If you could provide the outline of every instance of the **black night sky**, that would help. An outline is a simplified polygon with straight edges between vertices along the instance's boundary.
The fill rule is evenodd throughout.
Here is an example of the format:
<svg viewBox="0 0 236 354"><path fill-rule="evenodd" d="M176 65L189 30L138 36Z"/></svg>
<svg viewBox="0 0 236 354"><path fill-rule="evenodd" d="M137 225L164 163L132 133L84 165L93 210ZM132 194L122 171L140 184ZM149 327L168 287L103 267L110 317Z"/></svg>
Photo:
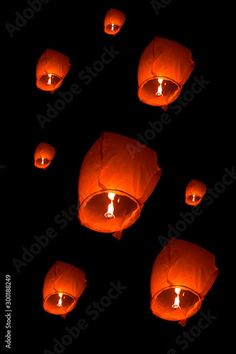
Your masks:
<svg viewBox="0 0 236 354"><path fill-rule="evenodd" d="M220 19L224 11L213 3L207 7L204 1L187 1L111 0L77 1L35 0L40 8L27 20L19 20L19 16L29 7L29 0L1 4L2 71L3 76L1 96L1 160L0 185L2 208L1 236L5 247L1 247L3 263L1 270L1 349L5 353L20 353L43 354L50 353L123 352L128 350L132 353L141 348L147 353L158 353L162 354L215 352L220 346L229 344L228 335L224 334L227 314L226 277L229 268L233 218L233 209L228 206L233 202L236 174L233 140L232 116L225 112L227 102L223 97L221 58L223 48L219 49ZM86 153L103 131L114 132L141 140L157 152L162 174L160 181L145 205L137 222L125 231L120 242L109 234L101 234L81 226L75 212L78 201L78 178L81 164ZM174 228L192 208L184 203L185 186L192 178L199 179L208 185L208 198L201 203L201 215L195 217L176 237L196 243L215 254L219 276L204 301L201 310L189 320L185 327L155 317L150 310L150 278L153 262L162 248L161 235L167 238L170 225ZM137 95L137 72L140 55L155 35L174 40L191 49L195 63L195 67L178 100L167 111L170 120L157 132L150 127L162 118L163 110L139 102ZM86 271L88 284L76 307L65 319L45 313L42 306L42 288L45 275L56 260L70 263ZM35 85L35 72L38 59L47 47L59 51L70 57L71 68L62 85L54 94L41 91ZM12 349L5 348L4 287L6 274L11 274L12 298ZM112 6L126 13L126 22L118 35L114 37L103 33L103 16ZM51 165L44 171L34 167L33 159L35 147L41 142L46 142L56 147L56 156ZM22 260L24 250L28 250L39 236L47 233L50 227L57 233L37 255L29 256L18 272L14 264L14 259ZM46 115L47 110L75 84L81 89L61 111L57 110L48 121L40 124L39 115ZM121 285L121 294L105 309L100 303L100 309L89 315L88 308L108 293L112 283ZM86 329L81 329L79 336L63 348L54 346L82 318L88 323ZM113 59L97 72L94 64L100 60L105 50ZM204 316L208 318L206 328L199 327L199 320ZM192 93L193 82L199 83L199 93ZM226 173L231 183L224 183ZM5 26L10 22L14 27Z"/></svg>

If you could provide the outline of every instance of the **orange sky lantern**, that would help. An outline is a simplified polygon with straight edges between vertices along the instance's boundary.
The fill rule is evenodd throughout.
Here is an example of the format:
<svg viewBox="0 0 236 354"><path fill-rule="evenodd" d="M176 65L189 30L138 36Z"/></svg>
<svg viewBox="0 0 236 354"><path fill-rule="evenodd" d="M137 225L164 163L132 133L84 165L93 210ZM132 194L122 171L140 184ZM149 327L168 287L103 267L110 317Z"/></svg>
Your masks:
<svg viewBox="0 0 236 354"><path fill-rule="evenodd" d="M204 298L212 286L218 274L218 270L215 264L215 256L211 253L197 245L186 241L173 239L162 250L155 260L152 271L151 280L151 309L154 315L166 320L173 321L180 321L181 324L184 324L188 318L194 315L200 308Z"/></svg>
<svg viewBox="0 0 236 354"><path fill-rule="evenodd" d="M93 230L104 233L113 233L117 238L121 237L121 231L132 225L139 217L144 203L152 193L159 180L161 174L161 170L157 163L157 153L144 145L135 155L131 155L128 147L131 146L137 147L137 141L133 139L117 134L105 132L100 137L90 149L84 159L81 169L79 179L79 217L81 224Z"/></svg>
<svg viewBox="0 0 236 354"><path fill-rule="evenodd" d="M70 65L69 58L63 54L55 50L47 49L41 56L37 64L36 73L36 86L40 89L44 91L48 91L53 92L61 86L64 79L70 69Z"/></svg>
<svg viewBox="0 0 236 354"><path fill-rule="evenodd" d="M115 35L119 33L126 19L126 17L124 13L119 10L115 9L110 9L106 14L104 21L104 32L110 35Z"/></svg>
<svg viewBox="0 0 236 354"><path fill-rule="evenodd" d="M183 86L191 74L194 67L194 64L191 51L183 46L174 41L159 37L155 37L149 44L144 51L140 59L138 71L138 96L141 101L149 105L166 107L171 103L176 100L178 96L179 96Z"/></svg>
<svg viewBox="0 0 236 354"><path fill-rule="evenodd" d="M65 315L69 312L73 310L79 298L82 294L87 284L84 272L73 265L62 262L57 261L50 269L46 275L43 288L43 307L46 312L57 315Z"/></svg>
<svg viewBox="0 0 236 354"><path fill-rule="evenodd" d="M45 143L40 143L36 148L34 155L34 163L35 167L42 169L46 169L51 163L55 156L56 152L55 148L49 144Z"/></svg>
<svg viewBox="0 0 236 354"><path fill-rule="evenodd" d="M185 200L186 204L190 205L195 206L201 203L202 199L204 196L207 190L206 185L200 181L194 179L190 181L186 188L185 195Z"/></svg>

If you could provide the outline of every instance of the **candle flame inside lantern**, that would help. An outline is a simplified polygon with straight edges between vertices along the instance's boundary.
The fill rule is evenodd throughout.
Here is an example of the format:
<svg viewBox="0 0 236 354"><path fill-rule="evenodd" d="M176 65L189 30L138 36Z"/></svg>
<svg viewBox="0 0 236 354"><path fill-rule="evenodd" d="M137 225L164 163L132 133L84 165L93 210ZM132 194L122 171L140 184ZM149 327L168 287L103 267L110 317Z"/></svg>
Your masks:
<svg viewBox="0 0 236 354"><path fill-rule="evenodd" d="M180 288L175 288L175 290L176 296L173 305L172 303L172 308L176 309L180 308L180 299L179 297L181 290Z"/></svg>
<svg viewBox="0 0 236 354"><path fill-rule="evenodd" d="M162 96L163 94L163 84L162 86L163 82L163 79L162 78L158 78L158 87L156 93L157 96Z"/></svg>
<svg viewBox="0 0 236 354"><path fill-rule="evenodd" d="M52 74L48 74L48 80L47 84L50 85L52 84Z"/></svg>
<svg viewBox="0 0 236 354"><path fill-rule="evenodd" d="M115 218L114 211L114 199L116 194L111 192L108 193L108 197L110 200L110 202L107 209L106 213L104 215L105 217L110 219L111 218Z"/></svg>
<svg viewBox="0 0 236 354"><path fill-rule="evenodd" d="M57 307L62 307L63 306L62 301L63 293L58 293L59 299L58 300Z"/></svg>

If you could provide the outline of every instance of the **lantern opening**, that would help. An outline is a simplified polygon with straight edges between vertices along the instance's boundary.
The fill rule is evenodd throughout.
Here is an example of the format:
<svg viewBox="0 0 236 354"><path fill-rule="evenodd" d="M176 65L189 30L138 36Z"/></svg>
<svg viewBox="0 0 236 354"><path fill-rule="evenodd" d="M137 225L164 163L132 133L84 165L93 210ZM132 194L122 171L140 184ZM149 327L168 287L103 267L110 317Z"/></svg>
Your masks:
<svg viewBox="0 0 236 354"><path fill-rule="evenodd" d="M74 297L65 293L60 292L58 293L52 294L47 297L44 303L44 307L47 312L58 315L67 313L68 312L75 306L76 302Z"/></svg>
<svg viewBox="0 0 236 354"><path fill-rule="evenodd" d="M39 80L42 85L53 86L54 86L58 85L61 80L62 82L62 78L61 78L56 75L52 74L47 73L49 74L42 75Z"/></svg>
<svg viewBox="0 0 236 354"><path fill-rule="evenodd" d="M189 196L188 195L187 199L189 202L193 202L193 203L201 201L202 198L199 196L194 194Z"/></svg>
<svg viewBox="0 0 236 354"><path fill-rule="evenodd" d="M88 227L95 231L101 231L107 233L114 232L121 229L129 227L134 222L138 210L139 214L141 210L141 204L134 198L128 194L118 191L103 190L94 194L86 199L81 205L79 211L79 217L87 221L82 223ZM127 224L127 219L129 221ZM134 218L131 217L134 215Z"/></svg>
<svg viewBox="0 0 236 354"><path fill-rule="evenodd" d="M201 298L194 290L183 287L177 286L179 287L171 287L164 289L154 296L152 301L156 302L155 308L158 313L156 314L161 318L170 320L174 321L178 321L184 319L191 310L191 316L198 311L201 304ZM193 308L196 310L193 313Z"/></svg>
<svg viewBox="0 0 236 354"><path fill-rule="evenodd" d="M119 31L120 27L120 26L113 23L111 23L106 26L106 30L110 32L114 32L115 33Z"/></svg>
<svg viewBox="0 0 236 354"><path fill-rule="evenodd" d="M37 159L37 164L41 165L45 167L50 163L50 160L44 157L41 157Z"/></svg>
<svg viewBox="0 0 236 354"><path fill-rule="evenodd" d="M158 77L153 77L142 83L144 84L140 87L139 92L140 97L142 97L142 101L154 106L160 106L165 105L171 102L177 98L180 92L180 87L177 83L172 80L168 78Z"/></svg>

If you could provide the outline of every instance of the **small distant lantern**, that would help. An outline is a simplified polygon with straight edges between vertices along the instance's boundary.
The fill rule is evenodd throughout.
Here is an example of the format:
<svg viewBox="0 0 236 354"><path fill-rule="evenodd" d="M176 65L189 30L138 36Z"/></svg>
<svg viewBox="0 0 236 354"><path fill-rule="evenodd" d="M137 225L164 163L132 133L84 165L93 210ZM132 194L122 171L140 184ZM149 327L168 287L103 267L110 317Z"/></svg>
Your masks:
<svg viewBox="0 0 236 354"><path fill-rule="evenodd" d="M37 64L36 73L36 86L40 89L44 91L48 91L53 92L61 86L63 81L70 69L70 65L69 58L63 54L55 50L47 49L41 56Z"/></svg>
<svg viewBox="0 0 236 354"><path fill-rule="evenodd" d="M206 185L200 181L194 179L190 181L186 188L185 196L185 200L186 204L194 206L196 206L201 203L202 200L207 190Z"/></svg>
<svg viewBox="0 0 236 354"><path fill-rule="evenodd" d="M46 275L43 288L43 307L46 312L57 315L65 315L74 309L80 296L81 296L87 284L84 272L73 265L62 262L56 262L51 268Z"/></svg>
<svg viewBox="0 0 236 354"><path fill-rule="evenodd" d="M110 35L114 35L118 34L126 19L125 14L119 10L115 9L110 9L107 13L104 20L104 32Z"/></svg>
<svg viewBox="0 0 236 354"><path fill-rule="evenodd" d="M34 163L35 167L42 169L46 169L51 163L55 156L56 152L55 148L49 144L45 143L40 143L36 148L34 155Z"/></svg>
<svg viewBox="0 0 236 354"><path fill-rule="evenodd" d="M160 253L155 260L152 271L151 280L151 309L154 315L166 320L173 321L180 321L181 324L185 324L186 320L193 315L199 310L206 295L212 286L218 274L218 270L215 264L215 256L211 253L197 245L186 241L173 239L167 245Z"/></svg>
<svg viewBox="0 0 236 354"><path fill-rule="evenodd" d="M78 193L79 191L79 212L78 214L81 224L92 230L104 233L114 233L114 237L121 238L121 231L131 226L139 217L144 203L151 194L159 180L161 175L161 170L157 163L157 155L155 151L143 145L136 154L130 154L129 147L137 147L137 141L133 139L117 134L104 132L91 148L85 157L80 171Z"/></svg>
<svg viewBox="0 0 236 354"><path fill-rule="evenodd" d="M141 101L149 105L166 107L178 98L183 86L191 74L194 67L194 64L191 51L178 43L164 38L155 37L144 51L139 62L138 75L138 96Z"/></svg>

